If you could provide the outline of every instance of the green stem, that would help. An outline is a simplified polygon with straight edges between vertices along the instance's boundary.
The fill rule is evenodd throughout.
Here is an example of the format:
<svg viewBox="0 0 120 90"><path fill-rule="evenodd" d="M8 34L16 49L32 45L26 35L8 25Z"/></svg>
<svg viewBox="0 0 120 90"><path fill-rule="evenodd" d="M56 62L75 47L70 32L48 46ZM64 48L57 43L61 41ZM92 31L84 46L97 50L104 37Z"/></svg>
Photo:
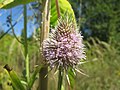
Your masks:
<svg viewBox="0 0 120 90"><path fill-rule="evenodd" d="M27 36L27 7L28 6L24 5L24 42L25 56L25 62L26 74L27 82L29 82L30 76L30 75L29 68L30 70L29 64L28 53L28 49Z"/></svg>
<svg viewBox="0 0 120 90"><path fill-rule="evenodd" d="M10 25L12 29L12 32L14 36L19 43L23 44L17 37L14 31L14 28L11 21L10 20Z"/></svg>
<svg viewBox="0 0 120 90"><path fill-rule="evenodd" d="M58 82L58 90L61 90L63 77L63 73L64 73L61 66L60 68L59 68L59 69Z"/></svg>

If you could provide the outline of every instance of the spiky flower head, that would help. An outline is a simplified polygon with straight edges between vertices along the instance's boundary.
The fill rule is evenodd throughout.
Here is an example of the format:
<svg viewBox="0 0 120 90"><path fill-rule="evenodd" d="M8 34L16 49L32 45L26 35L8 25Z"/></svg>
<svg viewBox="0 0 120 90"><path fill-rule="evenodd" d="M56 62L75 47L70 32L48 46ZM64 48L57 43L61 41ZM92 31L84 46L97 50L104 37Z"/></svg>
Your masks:
<svg viewBox="0 0 120 90"><path fill-rule="evenodd" d="M43 56L44 56L46 61L50 66L51 68L55 67L60 68L58 67L62 67L66 70L70 67L74 67L79 63L81 59L85 59L84 45L82 41L83 41L81 34L77 31L73 21L66 17L66 19L61 18L58 20L58 24L55 29L53 29L52 33L51 33L49 38L43 41L43 47L42 52L43 50Z"/></svg>

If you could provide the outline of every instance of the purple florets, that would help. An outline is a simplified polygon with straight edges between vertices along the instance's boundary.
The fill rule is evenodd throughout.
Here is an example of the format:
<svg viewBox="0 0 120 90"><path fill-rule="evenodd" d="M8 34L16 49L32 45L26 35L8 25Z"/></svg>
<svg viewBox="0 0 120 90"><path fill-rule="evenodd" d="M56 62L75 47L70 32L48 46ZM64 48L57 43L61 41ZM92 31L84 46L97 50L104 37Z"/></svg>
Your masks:
<svg viewBox="0 0 120 90"><path fill-rule="evenodd" d="M59 69L60 66L67 70L69 66L70 67L73 67L77 65L80 61L81 59L85 59L84 44L83 46L82 38L81 34L76 31L78 30L76 30L74 25L73 25L71 21L71 23L64 20L59 20L59 23L54 31L55 32L52 32L49 38L43 41L43 56L44 56L46 61L50 66L51 68L56 67L58 67Z"/></svg>

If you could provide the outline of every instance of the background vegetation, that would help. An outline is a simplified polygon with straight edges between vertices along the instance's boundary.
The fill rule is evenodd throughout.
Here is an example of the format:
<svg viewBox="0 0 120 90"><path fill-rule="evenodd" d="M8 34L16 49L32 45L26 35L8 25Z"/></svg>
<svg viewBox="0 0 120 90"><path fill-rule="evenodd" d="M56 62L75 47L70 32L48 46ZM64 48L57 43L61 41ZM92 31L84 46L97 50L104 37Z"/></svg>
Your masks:
<svg viewBox="0 0 120 90"><path fill-rule="evenodd" d="M86 52L87 58L86 60L87 62L79 66L78 67L84 71L89 77L84 76L78 73L77 72L77 77L75 77L75 81L74 83L73 90L120 90L120 8L119 10L120 5L120 1L118 0L68 0L70 4L71 4L74 11L76 20L77 20L77 24L84 37L84 42L86 46ZM3 38L0 38L0 90L12 90L12 88L9 84L10 80L8 75L3 68L3 66L7 63L17 72L19 76L22 76L22 74L24 67L24 62L23 47L14 37L11 33L7 33ZM30 62L31 67L30 72L32 72L34 68L34 66L38 64L39 56L39 41L36 41L40 39L38 38L39 34L39 28L37 28L35 33L32 34L28 39L28 46ZM53 72L50 72L49 77L48 87L49 89L47 90L56 90L57 86L56 82L57 78L55 74L53 77ZM40 10L41 4L38 4L38 2L34 3L31 3L32 9L36 12ZM33 20L34 19L38 19L39 16L39 19L34 23L40 25L41 17L40 18L41 14L42 13L38 12L36 17L35 15L31 16ZM38 82L38 80L37 79L33 87L33 90L36 90ZM0 30L0 36L5 32L4 28ZM20 34L22 35L18 37L21 41L24 34ZM51 18L51 19L54 26L54 18ZM67 86L65 90L70 90ZM28 18L30 20L31 20L29 16ZM2 22L1 19L0 22Z"/></svg>

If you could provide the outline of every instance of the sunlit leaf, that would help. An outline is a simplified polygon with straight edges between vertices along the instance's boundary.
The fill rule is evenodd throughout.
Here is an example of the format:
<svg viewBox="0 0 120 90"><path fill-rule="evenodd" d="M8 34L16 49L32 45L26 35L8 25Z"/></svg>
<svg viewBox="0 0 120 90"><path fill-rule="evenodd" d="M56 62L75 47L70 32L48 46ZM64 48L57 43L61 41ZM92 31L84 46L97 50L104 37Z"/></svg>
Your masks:
<svg viewBox="0 0 120 90"><path fill-rule="evenodd" d="M61 17L62 16L66 15L65 14L66 11L70 16L71 14L71 18L73 18L76 24L74 12L70 4L67 0L58 0L59 2L60 12ZM51 0L51 16L50 20L51 18L50 22L52 26L55 26L56 23L58 18L58 14L57 13L55 0Z"/></svg>
<svg viewBox="0 0 120 90"><path fill-rule="evenodd" d="M37 0L0 0L0 8L7 9L14 7L18 5L25 4L36 1Z"/></svg>
<svg viewBox="0 0 120 90"><path fill-rule="evenodd" d="M15 90L25 90L25 89L19 78L15 72L6 64L4 67L7 71L8 72L11 79L12 85Z"/></svg>
<svg viewBox="0 0 120 90"><path fill-rule="evenodd" d="M4 6L9 4L13 2L15 0L0 0L0 8L4 7Z"/></svg>

